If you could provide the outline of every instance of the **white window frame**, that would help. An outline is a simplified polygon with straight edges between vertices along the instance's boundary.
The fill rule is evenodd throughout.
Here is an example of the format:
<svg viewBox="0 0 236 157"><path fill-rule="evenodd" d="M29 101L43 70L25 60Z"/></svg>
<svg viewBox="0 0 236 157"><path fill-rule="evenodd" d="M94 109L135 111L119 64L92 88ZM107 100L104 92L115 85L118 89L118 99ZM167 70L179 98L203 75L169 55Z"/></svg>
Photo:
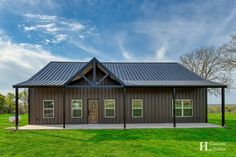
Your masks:
<svg viewBox="0 0 236 157"><path fill-rule="evenodd" d="M72 99L71 102L71 118L83 118L83 100L81 99ZM73 108L72 105L73 101L80 101L81 103L81 108ZM78 109L81 110L81 115L82 116L78 117L73 116L73 111L74 109Z"/></svg>
<svg viewBox="0 0 236 157"><path fill-rule="evenodd" d="M132 99L132 118L143 118L143 99ZM133 109L141 109L141 116L134 116L133 113ZM141 108L134 108L133 105L134 100L135 101L141 101Z"/></svg>
<svg viewBox="0 0 236 157"><path fill-rule="evenodd" d="M115 118L116 116L116 100L114 99L104 99L104 117L107 118ZM114 108L109 107L107 108L106 108L105 101L114 101L115 105L114 103ZM110 109L114 109L114 115L112 116L107 116L106 113L106 109Z"/></svg>
<svg viewBox="0 0 236 157"><path fill-rule="evenodd" d="M43 118L54 118L54 100L43 100ZM45 108L44 106L44 102L47 101L52 101L53 103L53 108ZM45 117L45 110L52 110L53 112L53 117Z"/></svg>
<svg viewBox="0 0 236 157"><path fill-rule="evenodd" d="M193 99L174 99L177 100L181 100L181 116L175 116L178 117L193 117ZM184 107L184 100L191 100L192 104L192 107L186 107L188 108ZM184 116L184 109L192 109L192 113L191 116ZM172 101L172 116L173 118L174 105L173 107L174 103L173 105L173 99Z"/></svg>

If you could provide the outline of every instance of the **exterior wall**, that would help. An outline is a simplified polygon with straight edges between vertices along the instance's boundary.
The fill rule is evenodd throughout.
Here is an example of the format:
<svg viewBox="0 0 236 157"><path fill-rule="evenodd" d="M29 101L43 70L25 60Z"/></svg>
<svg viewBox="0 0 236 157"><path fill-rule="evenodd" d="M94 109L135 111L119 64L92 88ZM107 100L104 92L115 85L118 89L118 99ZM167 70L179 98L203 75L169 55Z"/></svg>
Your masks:
<svg viewBox="0 0 236 157"><path fill-rule="evenodd" d="M63 104L63 102L62 89L58 88L30 88L30 124L58 124L62 122ZM54 100L54 118L43 118L43 100Z"/></svg>
<svg viewBox="0 0 236 157"><path fill-rule="evenodd" d="M84 124L88 123L87 110L87 105L88 99L99 99L99 123L123 123L123 107L124 103L123 96L123 88L66 88L66 124ZM168 123L172 122L172 112L171 108L172 96L172 88L128 88L126 96L126 117L127 123ZM61 88L30 88L30 124L61 124L63 115L63 96ZM176 89L176 99L184 99L184 98L193 100L193 117L186 117L182 118L176 117L176 122L206 122L206 103L207 97L205 88L183 88L181 89ZM71 99L83 99L83 118L71 118ZM104 99L116 99L116 118L104 118ZM143 99L143 118L132 118L132 99ZM43 99L47 100L54 99L54 118L43 118Z"/></svg>
<svg viewBox="0 0 236 157"><path fill-rule="evenodd" d="M129 88L127 91L127 108L128 112L126 118L127 116L127 123L168 123L172 122L172 88ZM206 103L205 99L206 99L205 89L203 88L186 88L178 89L177 87L176 92L176 99L192 99L193 101L193 117L176 117L176 122L206 122ZM143 99L143 118L132 118L132 99Z"/></svg>
<svg viewBox="0 0 236 157"><path fill-rule="evenodd" d="M87 111L87 105L88 99L99 99L99 123L123 123L123 88L110 89L100 88L101 89L95 88L82 88L78 89L72 88L67 88L66 91L66 105L65 103L66 108L65 113L66 111L66 124L85 124L88 122ZM30 116L30 124L62 124L63 111L62 106L63 108L63 102L62 100L63 96L62 92L63 92L61 88L30 88L30 103L31 107ZM71 99L83 99L83 118L71 118ZM116 118L104 118L104 99L116 99ZM54 118L43 118L43 99L48 100L53 99L55 108L54 109Z"/></svg>

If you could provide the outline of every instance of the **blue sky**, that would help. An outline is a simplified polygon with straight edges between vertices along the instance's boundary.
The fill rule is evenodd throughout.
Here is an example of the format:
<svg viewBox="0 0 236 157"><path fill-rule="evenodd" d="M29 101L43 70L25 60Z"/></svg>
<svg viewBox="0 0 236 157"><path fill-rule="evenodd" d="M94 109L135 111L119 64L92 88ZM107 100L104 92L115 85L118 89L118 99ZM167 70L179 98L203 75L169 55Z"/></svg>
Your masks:
<svg viewBox="0 0 236 157"><path fill-rule="evenodd" d="M198 0L194 1L181 0L163 1L156 0L154 1L129 0L119 1L76 0L64 1L39 1L23 0L19 1L11 0L0 0L0 73L0 91L4 93L12 90L11 85L17 82L24 81L41 68L48 62L52 60L66 60L87 61L93 57L103 61L179 61L179 56L196 48L209 45L219 46L229 41L231 35L236 33L236 1L223 0L205 1ZM236 93L234 90L227 94L227 101L230 103L236 103L232 96ZM212 98L212 102L218 102L218 98Z"/></svg>

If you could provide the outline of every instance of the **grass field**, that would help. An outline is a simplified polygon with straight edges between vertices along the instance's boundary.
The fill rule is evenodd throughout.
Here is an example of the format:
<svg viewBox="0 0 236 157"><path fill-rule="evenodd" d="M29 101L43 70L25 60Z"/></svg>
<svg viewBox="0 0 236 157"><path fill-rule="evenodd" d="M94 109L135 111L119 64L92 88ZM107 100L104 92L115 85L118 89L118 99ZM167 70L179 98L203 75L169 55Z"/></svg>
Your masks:
<svg viewBox="0 0 236 157"><path fill-rule="evenodd" d="M185 129L150 129L128 130L62 130L40 131L18 131L16 132L4 129L13 125L8 122L8 117L11 115L0 115L0 157L13 156L31 157L44 156L66 157L73 156L81 156L85 157L94 156L103 156L110 157L117 156L121 157L126 156L133 156L137 157L142 156L146 157L153 156L212 156L216 157L221 156L227 157L228 156L236 157L236 114L232 114L226 113L226 122L227 128ZM221 121L220 114L213 113L215 114L209 114L209 122L220 124ZM207 146L211 151L199 151L200 141L205 141L211 143ZM227 150L216 150L219 146L213 146L213 144L222 144L222 143L227 145L220 147ZM27 124L27 115L23 115L21 125Z"/></svg>

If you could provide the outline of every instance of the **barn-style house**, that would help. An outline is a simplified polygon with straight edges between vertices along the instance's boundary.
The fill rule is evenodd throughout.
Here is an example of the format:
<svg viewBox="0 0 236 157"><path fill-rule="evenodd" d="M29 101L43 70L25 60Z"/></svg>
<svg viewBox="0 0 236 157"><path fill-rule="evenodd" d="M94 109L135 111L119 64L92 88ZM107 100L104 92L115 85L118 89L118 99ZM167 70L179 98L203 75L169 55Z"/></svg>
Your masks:
<svg viewBox="0 0 236 157"><path fill-rule="evenodd" d="M173 128L178 123L207 123L207 88L222 88L222 126L224 126L224 107L225 102L224 89L228 86L201 78L201 77L177 63L139 62L101 62L94 57L90 62L51 62L42 69L27 81L14 85L16 93L16 127L18 130L18 88L28 88L29 94L29 124L35 125L44 124L62 124L63 128L68 124L123 124L124 128L131 123L173 123Z"/></svg>

